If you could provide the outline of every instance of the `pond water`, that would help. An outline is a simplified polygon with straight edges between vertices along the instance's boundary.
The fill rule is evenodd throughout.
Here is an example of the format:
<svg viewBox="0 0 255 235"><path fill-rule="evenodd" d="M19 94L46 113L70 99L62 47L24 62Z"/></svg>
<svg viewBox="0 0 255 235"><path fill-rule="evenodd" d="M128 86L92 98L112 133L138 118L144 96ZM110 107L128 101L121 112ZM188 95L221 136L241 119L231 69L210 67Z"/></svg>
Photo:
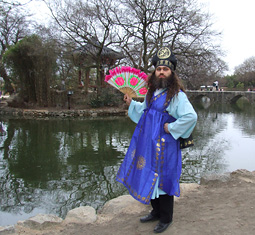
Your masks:
<svg viewBox="0 0 255 235"><path fill-rule="evenodd" d="M116 174L128 148L135 126L127 117L120 117L89 119L25 119L0 117L0 122L3 130L0 134L0 226L15 224L20 220L24 220L39 213L54 214L63 218L69 210L81 206L89 205L98 210L108 200L127 193L126 189L115 180ZM193 134L195 146L183 151L183 168L181 182L195 182L199 183L201 175L205 174L230 172L239 169L255 170L254 148L255 144L255 107L247 104L237 106L218 104L201 103L194 106L198 114L198 122Z"/></svg>

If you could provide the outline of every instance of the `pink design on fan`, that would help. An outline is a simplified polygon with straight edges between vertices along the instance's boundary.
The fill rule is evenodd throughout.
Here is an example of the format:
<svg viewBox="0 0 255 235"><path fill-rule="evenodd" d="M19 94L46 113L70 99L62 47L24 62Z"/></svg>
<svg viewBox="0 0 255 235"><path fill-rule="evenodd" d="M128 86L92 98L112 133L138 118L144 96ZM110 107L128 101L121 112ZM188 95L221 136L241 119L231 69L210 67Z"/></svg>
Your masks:
<svg viewBox="0 0 255 235"><path fill-rule="evenodd" d="M147 81L147 79L148 75L146 73L142 72L141 71L138 75L139 77L146 81Z"/></svg>
<svg viewBox="0 0 255 235"><path fill-rule="evenodd" d="M111 70L109 70L110 75L113 76L117 74L115 69Z"/></svg>
<svg viewBox="0 0 255 235"><path fill-rule="evenodd" d="M138 79L136 77L132 77L130 80L130 84L133 86L136 86L138 82Z"/></svg>
<svg viewBox="0 0 255 235"><path fill-rule="evenodd" d="M110 80L112 77L111 75L107 75L106 74L105 79L106 82Z"/></svg>
<svg viewBox="0 0 255 235"><path fill-rule="evenodd" d="M116 84L119 86L125 85L124 84L124 79L121 77L117 77L115 80Z"/></svg>
<svg viewBox="0 0 255 235"><path fill-rule="evenodd" d="M120 74L121 73L121 69L118 67L115 68L117 74Z"/></svg>
<svg viewBox="0 0 255 235"><path fill-rule="evenodd" d="M144 87L140 89L139 92L141 95L145 95L147 92L147 88Z"/></svg>
<svg viewBox="0 0 255 235"><path fill-rule="evenodd" d="M121 68L121 72L129 72L130 71L130 67L124 66Z"/></svg>

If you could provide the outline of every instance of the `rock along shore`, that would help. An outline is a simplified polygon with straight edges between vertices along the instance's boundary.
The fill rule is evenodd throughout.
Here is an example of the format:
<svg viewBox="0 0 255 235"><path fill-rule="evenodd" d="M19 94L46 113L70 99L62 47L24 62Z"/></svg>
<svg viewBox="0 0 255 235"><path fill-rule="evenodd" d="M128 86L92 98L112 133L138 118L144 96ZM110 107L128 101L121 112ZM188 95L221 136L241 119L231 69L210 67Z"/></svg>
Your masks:
<svg viewBox="0 0 255 235"><path fill-rule="evenodd" d="M124 214L132 216L132 215L141 213L149 210L150 206L142 204L129 195L123 195L109 201L105 204L101 210L97 214L93 207L89 206L83 206L69 211L64 219L61 218L55 215L47 214L39 214L28 219L24 221L20 221L15 225L0 227L0 234L42 234L52 232L52 233L57 232L61 233L63 227L69 227L75 225L84 226L93 224L95 226L103 225L112 220ZM196 190L199 186L198 184L193 183L189 184L181 184L182 193L184 194L189 191Z"/></svg>

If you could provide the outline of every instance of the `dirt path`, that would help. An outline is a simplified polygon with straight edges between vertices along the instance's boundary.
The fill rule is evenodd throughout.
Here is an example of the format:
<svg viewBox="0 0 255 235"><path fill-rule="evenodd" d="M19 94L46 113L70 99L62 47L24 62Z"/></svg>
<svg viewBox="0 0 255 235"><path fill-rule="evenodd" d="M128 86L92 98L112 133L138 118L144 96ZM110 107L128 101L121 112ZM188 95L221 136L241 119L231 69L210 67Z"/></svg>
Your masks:
<svg viewBox="0 0 255 235"><path fill-rule="evenodd" d="M180 235L211 235L215 234L220 235L250 235L255 234L255 171L251 172L239 170L232 173L227 181L212 180L208 181L201 185L195 190L188 193L175 202L174 213L174 222L163 234ZM148 205L143 212L133 215L121 214L114 219L106 223L99 223L83 225L68 225L68 226L32 234L37 234L52 235L56 234L67 235L82 235L86 234L91 235L144 235L153 234L153 229L157 222L153 222L145 224L139 222L139 217L146 214L151 210ZM18 234L30 234L27 230Z"/></svg>

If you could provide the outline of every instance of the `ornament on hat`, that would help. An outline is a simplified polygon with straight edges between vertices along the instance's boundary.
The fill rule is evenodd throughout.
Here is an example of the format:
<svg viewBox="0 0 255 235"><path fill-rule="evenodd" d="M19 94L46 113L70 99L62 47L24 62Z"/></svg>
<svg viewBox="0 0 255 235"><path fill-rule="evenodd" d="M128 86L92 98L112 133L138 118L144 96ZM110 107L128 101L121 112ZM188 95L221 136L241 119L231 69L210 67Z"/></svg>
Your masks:
<svg viewBox="0 0 255 235"><path fill-rule="evenodd" d="M177 60L175 56L172 52L170 48L166 47L162 47L158 49L158 50L152 59L152 64L153 64L155 68L159 66L166 66L173 70L175 70L177 65Z"/></svg>

